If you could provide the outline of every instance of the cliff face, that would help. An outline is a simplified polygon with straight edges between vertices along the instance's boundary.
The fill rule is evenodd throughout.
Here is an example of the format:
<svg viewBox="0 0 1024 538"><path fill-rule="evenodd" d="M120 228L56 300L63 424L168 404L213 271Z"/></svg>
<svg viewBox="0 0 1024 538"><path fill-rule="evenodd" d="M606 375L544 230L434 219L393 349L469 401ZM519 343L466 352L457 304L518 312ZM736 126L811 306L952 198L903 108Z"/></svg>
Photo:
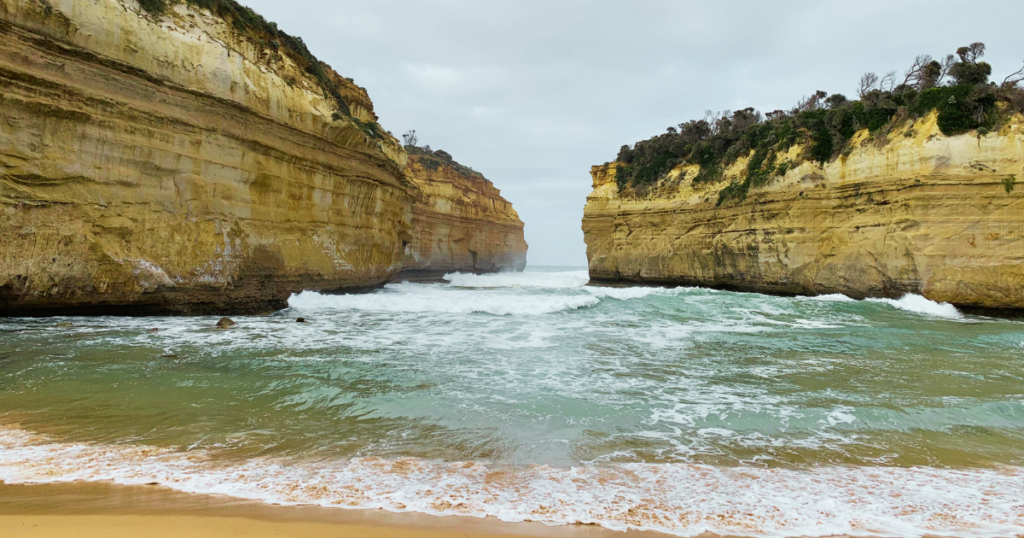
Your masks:
<svg viewBox="0 0 1024 538"><path fill-rule="evenodd" d="M289 294L306 288L330 291L358 290L385 282L403 267L403 242L412 238L413 204L419 191L404 174L406 153L396 140L379 128L367 93L320 63L333 85L333 94L277 44L248 37L223 18L184 3L173 4L161 17L145 13L134 0L0 0L0 315L48 314L249 313L284 308Z"/></svg>
<svg viewBox="0 0 1024 538"><path fill-rule="evenodd" d="M869 141L866 131L856 135L851 153L826 165L805 162L760 188L751 189L745 200L718 204L718 193L746 167L743 158L728 170L721 182L696 188L679 177L694 177L693 165L674 170L645 197L620 197L613 163L592 168L594 190L587 201L583 223L591 277L598 281L628 281L679 284L785 294L842 293L857 298L918 293L931 299L979 309L1024 309L1024 184L1016 180L1024 178L1024 119L1019 114L997 132L946 137L938 130L934 113L883 141ZM794 147L789 157L799 163L801 149Z"/></svg>
<svg viewBox="0 0 1024 538"><path fill-rule="evenodd" d="M527 248L523 233L524 225L510 203L503 198L491 182L478 173L455 163L445 152L425 153L420 150L408 156L407 178L416 188L417 203L413 205L412 232L404 247L403 269L396 279L435 279L452 272L469 272L476 273L509 270L521 271L525 267Z"/></svg>

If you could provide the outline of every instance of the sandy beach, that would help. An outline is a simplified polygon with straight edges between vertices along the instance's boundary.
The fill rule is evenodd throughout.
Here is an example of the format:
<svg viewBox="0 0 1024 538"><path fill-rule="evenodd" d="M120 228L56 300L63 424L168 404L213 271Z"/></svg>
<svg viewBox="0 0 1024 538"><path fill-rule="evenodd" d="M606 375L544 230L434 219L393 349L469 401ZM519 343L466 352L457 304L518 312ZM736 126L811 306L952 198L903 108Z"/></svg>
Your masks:
<svg viewBox="0 0 1024 538"><path fill-rule="evenodd" d="M351 538L658 538L670 535L651 532L617 532L594 526L547 526L535 523L507 523L488 518L435 517L421 514L398 514L379 511L328 509L305 506L297 507L275 506L217 496L184 494L163 488L143 486L121 486L97 483L15 486L0 484L0 536L7 538L176 538L180 537L201 538L243 537L250 538L318 538L335 536ZM699 538L724 538L710 533Z"/></svg>
<svg viewBox="0 0 1024 538"><path fill-rule="evenodd" d="M958 2L631 2L251 0L0 0L0 538L354 537L379 538L1024 538L1024 66L1020 57L1024 1Z"/></svg>
<svg viewBox="0 0 1024 538"><path fill-rule="evenodd" d="M118 538L225 537L268 537L301 538L336 536L359 538L524 538L528 537L577 538L655 538L664 534L644 532L614 532L594 526L547 526L535 523L507 523L491 519L437 517L419 514L397 514L380 511L329 509L306 506L297 507L275 506L217 496L183 494L165 488L142 486L122 486L100 483L82 483L39 485L5 485L0 482L0 536L7 538L34 537Z"/></svg>
<svg viewBox="0 0 1024 538"><path fill-rule="evenodd" d="M272 522L241 518L233 518L190 516L0 516L0 528L7 537L67 537L72 536L86 538L144 537L163 538L186 536L200 538L211 537L277 537L300 538L331 536L347 536L373 538L389 536L397 536L413 538L439 538L459 535L456 531L402 529L335 524L290 522ZM488 535L466 533L465 536L484 536Z"/></svg>

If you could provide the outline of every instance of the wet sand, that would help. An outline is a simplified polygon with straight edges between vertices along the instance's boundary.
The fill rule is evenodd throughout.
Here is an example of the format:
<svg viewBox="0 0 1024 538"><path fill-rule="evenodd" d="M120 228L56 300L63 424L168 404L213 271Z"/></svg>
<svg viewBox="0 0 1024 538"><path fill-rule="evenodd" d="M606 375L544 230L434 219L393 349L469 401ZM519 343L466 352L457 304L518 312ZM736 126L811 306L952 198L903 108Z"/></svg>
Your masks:
<svg viewBox="0 0 1024 538"><path fill-rule="evenodd" d="M277 506L222 496L187 494L156 486L122 486L105 483L81 483L34 485L6 485L0 482L0 535L4 538L212 538L216 537L261 538L318 538L335 536L350 538L664 538L671 535L651 532L618 532L591 525L549 526L537 523L507 523L491 518L438 517L414 513L404 514L373 510L350 510L309 506ZM697 538L730 538L708 533Z"/></svg>
<svg viewBox="0 0 1024 538"><path fill-rule="evenodd" d="M536 523L507 523L492 519L437 517L420 514L396 514L382 511L331 509L307 506L297 507L276 506L219 496L185 494L164 488L147 486L123 486L101 483L86 483L31 485L5 485L0 482L0 536L7 538L35 537L46 538L94 538L263 537L306 538L332 536L360 538L516 538L539 537L562 538L659 538L667 535L647 532L616 532L594 526L569 526L551 527Z"/></svg>

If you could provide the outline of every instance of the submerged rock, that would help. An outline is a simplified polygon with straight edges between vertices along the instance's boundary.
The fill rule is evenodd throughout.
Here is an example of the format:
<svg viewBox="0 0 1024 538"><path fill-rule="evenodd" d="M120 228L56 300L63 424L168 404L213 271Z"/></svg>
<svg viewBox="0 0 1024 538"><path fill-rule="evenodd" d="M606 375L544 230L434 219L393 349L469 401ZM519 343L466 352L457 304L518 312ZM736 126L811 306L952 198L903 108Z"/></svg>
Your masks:
<svg viewBox="0 0 1024 538"><path fill-rule="evenodd" d="M223 330L224 329L228 329L237 325L234 321L229 318L225 317L225 318L220 319L216 325L216 328Z"/></svg>

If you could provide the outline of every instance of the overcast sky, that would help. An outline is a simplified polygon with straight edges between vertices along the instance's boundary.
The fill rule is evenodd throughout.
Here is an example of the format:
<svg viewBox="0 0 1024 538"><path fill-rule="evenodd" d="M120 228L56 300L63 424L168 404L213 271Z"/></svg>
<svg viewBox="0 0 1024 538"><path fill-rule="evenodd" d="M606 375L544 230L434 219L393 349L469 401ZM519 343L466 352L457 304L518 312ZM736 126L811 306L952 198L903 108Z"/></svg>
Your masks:
<svg viewBox="0 0 1024 538"><path fill-rule="evenodd" d="M662 132L668 126L702 116L704 111L753 107L767 111L792 107L798 99L819 89L853 96L861 73L906 69L917 54L944 55L974 41L984 41L998 81L1024 63L1024 1L861 0L857 2L819 1L522 0L516 1L466 0L241 0L289 33L302 37L316 56L369 90L382 126L396 135L416 128L421 144L448 151L458 161L487 175L514 205L526 226L530 265L587 265L580 220L590 185L589 167L614 159L620 147Z"/></svg>

